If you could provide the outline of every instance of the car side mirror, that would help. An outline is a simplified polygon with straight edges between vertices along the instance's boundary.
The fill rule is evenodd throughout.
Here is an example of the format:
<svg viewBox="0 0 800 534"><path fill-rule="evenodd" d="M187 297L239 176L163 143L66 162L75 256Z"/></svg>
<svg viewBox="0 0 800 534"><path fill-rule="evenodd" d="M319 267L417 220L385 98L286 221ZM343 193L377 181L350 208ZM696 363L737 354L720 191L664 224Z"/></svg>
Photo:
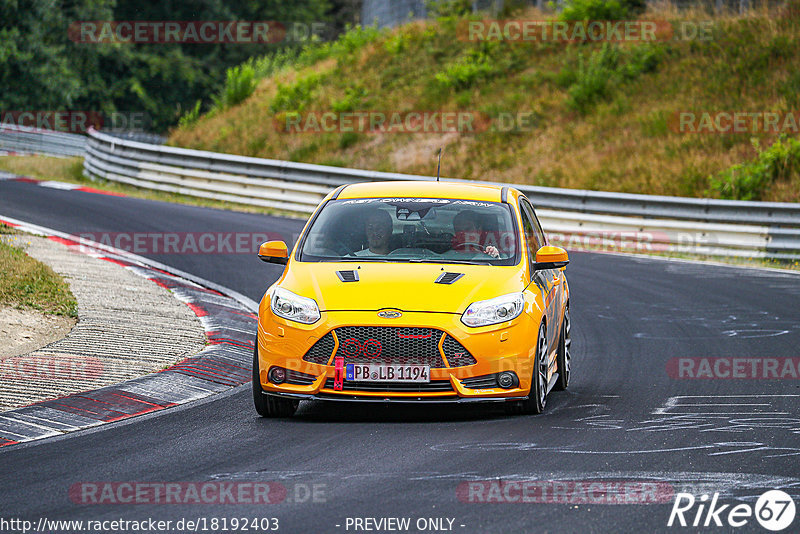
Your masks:
<svg viewBox="0 0 800 534"><path fill-rule="evenodd" d="M286 243L282 241L270 241L261 244L259 249L258 256L262 261L283 265L286 265L288 261L288 249Z"/></svg>
<svg viewBox="0 0 800 534"><path fill-rule="evenodd" d="M536 271L548 269L559 269L564 267L569 263L568 254L563 248L551 246L544 246L539 249L536 254L536 261L533 266L533 270Z"/></svg>

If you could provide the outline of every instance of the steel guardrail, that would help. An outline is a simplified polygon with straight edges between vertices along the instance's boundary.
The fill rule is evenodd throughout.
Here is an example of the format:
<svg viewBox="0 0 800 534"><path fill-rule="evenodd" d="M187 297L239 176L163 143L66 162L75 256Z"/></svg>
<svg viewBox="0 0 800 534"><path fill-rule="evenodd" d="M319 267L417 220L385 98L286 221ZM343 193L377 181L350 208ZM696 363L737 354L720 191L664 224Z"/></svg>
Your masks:
<svg viewBox="0 0 800 534"><path fill-rule="evenodd" d="M65 157L84 156L87 141L87 137L82 135L28 127L5 123L0 123L0 151L27 154L41 154Z"/></svg>
<svg viewBox="0 0 800 534"><path fill-rule="evenodd" d="M659 250L678 252L688 243L694 243L693 250L700 254L791 259L800 258L800 203L751 202L658 196L553 188L507 183L522 192L535 204L546 229L571 239L620 239L623 234L637 248L652 242ZM307 217L330 190L342 184L368 181L411 180L430 181L432 177L326 166L250 157L150 144L120 138L90 129L84 164L84 174L90 177L126 183L134 186L224 201L271 208Z"/></svg>

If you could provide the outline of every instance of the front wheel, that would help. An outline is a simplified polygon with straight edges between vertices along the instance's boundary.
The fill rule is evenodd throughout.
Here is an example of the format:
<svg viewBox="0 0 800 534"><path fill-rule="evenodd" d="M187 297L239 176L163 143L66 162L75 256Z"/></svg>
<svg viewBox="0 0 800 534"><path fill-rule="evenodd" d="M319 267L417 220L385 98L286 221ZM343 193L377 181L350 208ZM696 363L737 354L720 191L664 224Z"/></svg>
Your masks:
<svg viewBox="0 0 800 534"><path fill-rule="evenodd" d="M571 355L570 351L571 343L571 325L568 306L565 310L562 327L556 359L557 366L558 378L553 388L560 391L566 390L569 384L571 369Z"/></svg>
<svg viewBox="0 0 800 534"><path fill-rule="evenodd" d="M258 353L258 340L256 339L255 344L253 366L252 388L254 405L257 412L261 417L278 418L287 418L293 416L300 402L295 400L282 398L264 393L260 383Z"/></svg>
<svg viewBox="0 0 800 534"><path fill-rule="evenodd" d="M537 339L537 345L532 376L531 389L527 400L516 402L507 406L508 411L512 413L539 414L543 412L546 404L547 386L548 383L547 378L548 369L547 358L548 351L546 326L543 322L540 326Z"/></svg>

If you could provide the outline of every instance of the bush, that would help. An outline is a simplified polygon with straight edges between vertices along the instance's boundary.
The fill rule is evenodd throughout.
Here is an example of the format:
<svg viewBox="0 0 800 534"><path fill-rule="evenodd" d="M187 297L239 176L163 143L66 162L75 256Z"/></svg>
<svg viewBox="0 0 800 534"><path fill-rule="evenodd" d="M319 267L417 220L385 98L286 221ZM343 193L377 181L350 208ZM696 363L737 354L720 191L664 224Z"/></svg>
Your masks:
<svg viewBox="0 0 800 534"><path fill-rule="evenodd" d="M201 100L197 100L193 108L185 113L179 120L179 127L182 128L190 126L196 122L199 119L201 106Z"/></svg>
<svg viewBox="0 0 800 534"><path fill-rule="evenodd" d="M767 187L776 180L788 179L793 175L800 174L800 141L796 139L788 139L782 135L775 143L765 150L761 150L760 145L757 139L753 139L752 143L758 154L754 161L747 163L734 165L716 176L710 178L711 188L717 192L722 198L740 200L760 200Z"/></svg>
<svg viewBox="0 0 800 534"><path fill-rule="evenodd" d="M587 59L583 54L579 54L577 71L574 77L575 81L568 91L569 98L568 106L584 114L594 103L603 99L609 95L609 84L614 76L619 62L619 48L610 46L606 42L600 50L592 53Z"/></svg>
<svg viewBox="0 0 800 534"><path fill-rule="evenodd" d="M311 65L315 63L332 57L342 60L352 57L352 53L363 48L383 35L383 31L374 26L356 26L352 27L348 26L346 31L334 41L321 43L315 41L303 47L294 63L294 67L298 68Z"/></svg>
<svg viewBox="0 0 800 534"><path fill-rule="evenodd" d="M212 97L215 110L223 110L239 104L249 97L254 91L256 86L255 71L251 63L249 62L236 67L227 69L225 86L219 94Z"/></svg>
<svg viewBox="0 0 800 534"><path fill-rule="evenodd" d="M256 79L263 79L274 75L295 62L299 53L296 49L286 48L264 56L257 58L252 61L252 65L254 69Z"/></svg>
<svg viewBox="0 0 800 534"><path fill-rule="evenodd" d="M556 83L563 86L569 83L568 94L568 107L585 114L592 105L609 97L613 88L623 83L637 78L641 74L655 71L663 56L663 49L655 45L643 45L623 50L618 46L604 43L601 49L594 51L587 57L582 53L578 54L577 70L563 69L556 78Z"/></svg>
<svg viewBox="0 0 800 534"><path fill-rule="evenodd" d="M462 17L468 14L472 13L472 0L428 0L426 3L427 12L429 17Z"/></svg>
<svg viewBox="0 0 800 534"><path fill-rule="evenodd" d="M486 56L478 56L459 60L447 66L444 71L435 75L435 79L442 87L459 90L470 87L477 81L486 78L491 75L494 71L491 63Z"/></svg>
<svg viewBox="0 0 800 534"><path fill-rule="evenodd" d="M504 70L508 65L508 57L501 58L493 56L501 56L497 53L498 43L481 43L481 48L469 50L468 52L446 66L443 71L435 75L436 82L443 88L459 90L471 87L478 81L485 79Z"/></svg>
<svg viewBox="0 0 800 534"><path fill-rule="evenodd" d="M274 113L282 111L302 111L311 100L314 92L322 81L322 75L313 73L305 77L298 79L295 83L288 85L279 84L277 92L270 106L270 110Z"/></svg>
<svg viewBox="0 0 800 534"><path fill-rule="evenodd" d="M343 150L347 149L356 144L361 140L362 136L361 134L354 132L346 132L342 134L339 140L339 148Z"/></svg>
<svg viewBox="0 0 800 534"><path fill-rule="evenodd" d="M331 110L338 113L355 111L361 105L363 100L369 93L363 87L357 86L346 88L345 95L342 99L331 102Z"/></svg>
<svg viewBox="0 0 800 534"><path fill-rule="evenodd" d="M613 20L622 20L629 17L628 9L618 0L571 0L564 8L559 17L562 21Z"/></svg>
<svg viewBox="0 0 800 534"><path fill-rule="evenodd" d="M564 8L559 16L560 20L569 21L608 20L624 20L636 17L644 12L647 6L645 0L571 0Z"/></svg>

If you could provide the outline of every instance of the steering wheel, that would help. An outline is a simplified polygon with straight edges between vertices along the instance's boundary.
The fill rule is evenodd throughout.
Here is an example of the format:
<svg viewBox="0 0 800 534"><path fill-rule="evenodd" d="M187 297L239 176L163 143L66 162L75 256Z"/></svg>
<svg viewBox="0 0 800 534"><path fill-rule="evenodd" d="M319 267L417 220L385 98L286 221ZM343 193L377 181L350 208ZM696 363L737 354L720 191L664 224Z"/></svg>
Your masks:
<svg viewBox="0 0 800 534"><path fill-rule="evenodd" d="M348 256L355 257L354 252L347 247L344 243L340 241L334 242L329 242L327 246L321 248L321 250L331 251L340 256Z"/></svg>

